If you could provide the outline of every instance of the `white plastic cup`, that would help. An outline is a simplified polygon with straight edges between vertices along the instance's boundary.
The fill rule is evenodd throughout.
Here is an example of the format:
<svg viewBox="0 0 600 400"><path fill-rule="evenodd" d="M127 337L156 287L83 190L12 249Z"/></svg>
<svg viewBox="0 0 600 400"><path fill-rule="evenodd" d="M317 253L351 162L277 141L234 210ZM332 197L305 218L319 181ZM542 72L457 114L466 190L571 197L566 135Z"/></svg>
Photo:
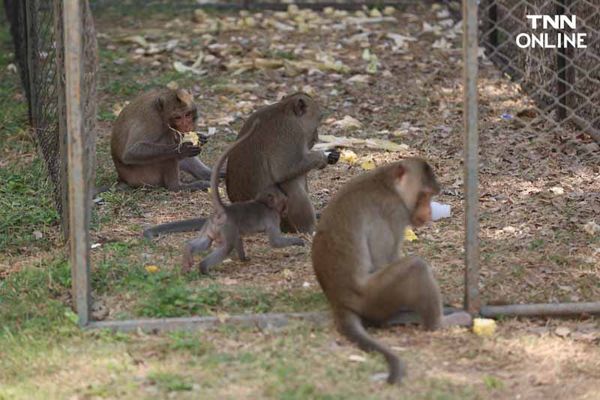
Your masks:
<svg viewBox="0 0 600 400"><path fill-rule="evenodd" d="M432 201L431 204L432 216L432 220L435 221L443 218L447 218L451 216L451 206L446 204L437 203Z"/></svg>

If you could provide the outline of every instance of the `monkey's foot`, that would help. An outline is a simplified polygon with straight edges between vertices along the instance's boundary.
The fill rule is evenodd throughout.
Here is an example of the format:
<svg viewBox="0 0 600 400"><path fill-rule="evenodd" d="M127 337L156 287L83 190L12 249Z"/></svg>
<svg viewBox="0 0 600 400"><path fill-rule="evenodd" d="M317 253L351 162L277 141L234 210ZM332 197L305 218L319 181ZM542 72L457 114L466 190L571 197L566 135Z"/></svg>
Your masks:
<svg viewBox="0 0 600 400"><path fill-rule="evenodd" d="M209 270L208 266L201 264L200 264L198 269L202 275L209 275Z"/></svg>
<svg viewBox="0 0 600 400"><path fill-rule="evenodd" d="M182 264L182 273L186 274L190 272L194 264L188 261L183 261Z"/></svg>
<svg viewBox="0 0 600 400"><path fill-rule="evenodd" d="M210 181L206 181L200 180L202 181L191 182L193 183L188 184L188 189L192 191L207 191L210 187Z"/></svg>
<svg viewBox="0 0 600 400"><path fill-rule="evenodd" d="M453 326L472 326L472 319L471 315L465 312L461 311L460 312L456 312L442 317L442 328L445 328Z"/></svg>

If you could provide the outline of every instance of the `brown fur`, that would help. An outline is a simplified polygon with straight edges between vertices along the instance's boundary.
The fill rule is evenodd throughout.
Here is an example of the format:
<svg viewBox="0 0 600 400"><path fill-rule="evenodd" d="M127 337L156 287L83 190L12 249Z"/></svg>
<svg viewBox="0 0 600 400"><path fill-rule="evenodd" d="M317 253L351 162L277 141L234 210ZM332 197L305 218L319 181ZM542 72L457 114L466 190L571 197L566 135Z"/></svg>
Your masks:
<svg viewBox="0 0 600 400"><path fill-rule="evenodd" d="M285 231L313 232L316 220L314 209L310 201L307 184L307 173L313 169L326 167L328 160L323 152L311 151L312 146L318 141L317 129L321 119L321 108L311 97L304 93L297 93L286 97L279 102L259 109L250 116L239 133L239 137L246 135L255 120L259 119L258 134L232 151L227 164L226 183L228 196L232 202L251 200L264 189L275 184L279 184L288 197L288 215L283 224Z"/></svg>
<svg viewBox="0 0 600 400"><path fill-rule="evenodd" d="M317 128L321 118L321 110L317 103L305 93L297 93L284 98L279 102L260 109L251 115L241 129L238 138L246 136L256 120L260 120L256 133L252 138L233 149L227 160L226 182L228 197L233 202L251 201L265 189L277 185L286 193L288 212L282 223L282 229L287 232L313 232L316 221L315 212L309 197L307 175L309 171L337 162L340 153L333 151L328 157L322 152L310 150L318 140ZM201 229L206 220L198 217L198 219L178 221L154 226L144 230L144 236L151 239L161 234Z"/></svg>
<svg viewBox="0 0 600 400"><path fill-rule="evenodd" d="M363 321L383 325L401 310L408 307L419 313L426 329L435 329L452 323L470 323L470 317L463 312L443 318L440 292L429 265L419 257L403 257L402 250L405 229L408 225L419 226L431 221L430 201L432 196L438 193L440 189L431 168L425 161L418 159L408 159L376 169L352 180L337 193L323 212L313 241L312 254L313 265L318 281L331 305L338 330L365 351L378 351L384 355L391 371L388 380L391 384L400 382L405 370L396 355L384 345L370 337L363 326Z"/></svg>
<svg viewBox="0 0 600 400"><path fill-rule="evenodd" d="M275 186L266 188L258 194L254 200L225 205L220 197L218 189L219 170L231 152L248 140L255 134L259 120L255 120L248 133L227 149L219 159L211 176L211 188L214 213L203 226L198 237L187 244L184 251L183 262L184 271L188 271L193 267L193 254L206 250L214 244L217 248L199 264L202 273L208 273L209 268L218 264L235 248L238 255L241 260L247 259L243 248L242 236L253 233L266 232L269 236L270 244L274 247L282 247L296 245L300 246L304 245L303 240L298 238L286 238L282 236L279 225L281 216L285 215L287 199L284 193Z"/></svg>
<svg viewBox="0 0 600 400"><path fill-rule="evenodd" d="M184 90L161 89L145 93L135 99L122 110L114 125L111 138L111 153L120 181L132 186L161 186L171 190L191 189L196 190L207 188L210 169L195 157L200 151L200 147L187 143L180 143L176 131L185 132L194 130L197 118L197 108L190 93ZM191 184L181 184L179 176L180 168L199 179Z"/></svg>

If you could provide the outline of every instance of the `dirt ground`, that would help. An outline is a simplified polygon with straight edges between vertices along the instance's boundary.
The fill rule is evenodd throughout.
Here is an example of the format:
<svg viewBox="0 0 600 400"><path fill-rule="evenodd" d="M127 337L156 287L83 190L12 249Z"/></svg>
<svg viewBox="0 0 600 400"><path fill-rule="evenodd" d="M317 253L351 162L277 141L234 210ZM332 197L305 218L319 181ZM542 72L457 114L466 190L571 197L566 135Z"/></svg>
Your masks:
<svg viewBox="0 0 600 400"><path fill-rule="evenodd" d="M297 90L308 91L328 113L319 134L384 139L405 146L394 152L357 146L352 148L359 158L356 164L341 162L310 174L311 199L319 211L345 182L364 171L365 162L379 165L408 156L422 156L431 162L444 189L436 201L452 205L452 216L415 231L418 240L406 243L406 251L431 261L447 303L460 306L463 296L463 156L461 31L440 6L412 5L385 16L396 20L366 23L351 20L365 16L322 13L279 14L268 11L256 15L161 13L116 16L115 11L101 10L96 14L101 52L98 178L102 185L116 181L107 147L114 113L139 89L172 83L192 88L200 111L200 131L216 130L200 157L211 165L252 111ZM559 132L541 124L532 126L516 119L503 119L502 114L516 115L533 107L526 95L482 56L479 78L481 291L485 304L597 301L600 297L600 236L583 228L590 222L600 222L600 150L589 138L575 131ZM501 320L496 336L483 339L463 329L426 334L414 327L400 327L375 333L406 358L410 373L407 385L399 392L369 379L384 366L374 355L354 362L347 357L361 353L328 329L309 334L293 329L285 335L299 341L284 352L301 371L292 381L317 379L315 392L298 397L273 396L281 398L399 398L423 398L600 399L600 327L596 318L568 320ZM158 266L162 274L178 274L181 245L194 234L170 235L151 242L140 239L141 229L146 226L210 213L208 193L171 193L148 189L124 192L109 192L96 207L92 236L94 273L107 266ZM270 250L265 239L257 235L244 241L250 262L233 259L214 269L211 278L185 278L187 286L198 289L216 285L235 294L237 286L303 298L320 295L310 264L310 247ZM120 283L118 274L113 279L102 274L95 292L110 318L140 317L134 290L112 290L111 283ZM233 336L216 332L204 336L224 352L235 353L250 339L253 354L273 350L273 333L246 332ZM256 374L240 376L227 386L210 389L210 398L248 398L269 397ZM256 64L256 60L321 60L330 67L313 68L308 73ZM288 305L269 304L264 311L327 309L322 299L315 302L291 301ZM202 52L204 56L194 72L182 74L174 71L174 61L190 66ZM349 378L337 370L355 367L349 386L321 380ZM347 115L359 120L361 126L352 130L337 123ZM209 315L233 312L221 304L208 310ZM166 355L169 367L180 369L182 360ZM338 362L333 373L323 365ZM189 392L175 392L185 398Z"/></svg>
<svg viewBox="0 0 600 400"><path fill-rule="evenodd" d="M406 150L391 152L354 148L360 159L357 165L341 163L310 174L311 197L318 211L324 207L332 194L349 179L362 172L360 161L373 159L377 165L411 155L426 157L434 166L444 189L438 201L452 205L452 216L416 233L421 239L407 245L409 252L419 253L432 262L450 303L462 301L463 185L462 116L460 28L443 28L440 9L422 6L394 14L399 23L349 25L349 30L310 30L302 33L261 27L229 30L208 34L198 43L197 36L206 31L215 17L235 26L240 17L205 16L207 22L197 23L186 17L146 19L142 27L99 16L100 45L126 52L114 62L130 63L152 75L171 69L172 61L190 61L201 51L217 54L208 65L201 64L206 73L191 81L201 112L201 128L216 127L216 134L202 158L210 164L233 136L247 113L297 89L312 92L329 115L319 133L326 135L385 138L406 145ZM600 297L600 245L598 234L588 235L583 226L597 217L600 207L599 153L588 138L566 144L549 126L524 127L522 123L501 119L503 113L517 114L532 107L526 96L483 58L480 67L480 209L482 274L481 290L488 304L526 302L583 301ZM265 241L258 237L249 239L250 264L234 261L214 271L218 279L237 279L262 285L278 284L276 272L288 267L298 285L314 282L308 261L308 250L285 249L265 252ZM127 216L114 225L109 222L96 232L97 237L119 240L138 237L140 227L210 212L209 196L204 193L163 195L158 203L152 195L138 201L139 216ZM347 74L331 72L287 76L285 69L256 69L246 72L225 66L275 54L292 58L309 58L321 52L350 68ZM139 47L121 39L140 34L160 44L175 37L179 42L174 51L141 57L136 51ZM380 65L377 74L365 75L365 61L360 58L363 47L377 53ZM361 121L362 127L350 133L335 124L347 114ZM417 39L395 50L386 35L390 32ZM176 248L191 235L178 235L159 239L160 245ZM267 11L254 17L258 25L278 18ZM99 147L105 146L111 124L103 124ZM441 36L451 42L448 48L431 48ZM368 84L348 82L356 76L367 76ZM110 97L104 99L106 109L119 102ZM442 28L441 34L424 28L424 24ZM111 164L101 157L100 163Z"/></svg>

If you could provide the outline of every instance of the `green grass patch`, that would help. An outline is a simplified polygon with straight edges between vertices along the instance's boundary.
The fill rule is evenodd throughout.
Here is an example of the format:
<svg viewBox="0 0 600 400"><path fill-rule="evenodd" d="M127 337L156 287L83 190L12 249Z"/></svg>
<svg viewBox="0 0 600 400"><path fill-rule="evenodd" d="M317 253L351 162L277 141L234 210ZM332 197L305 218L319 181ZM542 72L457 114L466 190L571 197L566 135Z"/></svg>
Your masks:
<svg viewBox="0 0 600 400"><path fill-rule="evenodd" d="M51 246L50 233L58 227L59 216L52 198L52 188L45 177L45 171L40 160L34 160L31 164L27 165L16 164L8 165L4 168L0 168L0 179L3 183L0 187L0 233L0 253L21 253L24 247L35 247L47 249Z"/></svg>
<svg viewBox="0 0 600 400"><path fill-rule="evenodd" d="M505 386L504 385L503 381L498 378L495 377L490 375L487 375L482 378L486 387L487 388L491 390L501 389Z"/></svg>
<svg viewBox="0 0 600 400"><path fill-rule="evenodd" d="M73 326L68 314L69 308L65 305L66 295L70 292L71 282L71 272L67 261L60 258L43 265L26 268L18 272L11 274L5 279L0 281L0 320L3 328L0 332L0 337L11 336L12 332L23 331L29 331L41 333L48 333L54 329L62 330L63 326Z"/></svg>
<svg viewBox="0 0 600 400"><path fill-rule="evenodd" d="M13 48L7 25L3 24L0 30L0 183L0 236L0 253L13 254L20 254L28 247L47 249L50 245L50 231L55 230L59 219L52 198L52 187L47 181L43 163L37 157L34 143L28 129L27 102L21 88L18 74L7 68L14 61ZM5 18L1 13L0 19Z"/></svg>
<svg viewBox="0 0 600 400"><path fill-rule="evenodd" d="M178 391L190 391L193 387L191 383L189 378L179 374L164 372L154 372L149 375L150 382L158 386L161 390L169 392Z"/></svg>
<svg viewBox="0 0 600 400"><path fill-rule="evenodd" d="M238 314L251 313L286 312L324 310L327 306L320 292L303 290L290 292L286 291L278 292L266 291L258 287L244 286L231 289L215 284L211 284L194 287L186 286L184 278L177 279L163 280L147 288L139 302L138 313L145 317L164 317L183 316L192 314L209 315L220 313Z"/></svg>

